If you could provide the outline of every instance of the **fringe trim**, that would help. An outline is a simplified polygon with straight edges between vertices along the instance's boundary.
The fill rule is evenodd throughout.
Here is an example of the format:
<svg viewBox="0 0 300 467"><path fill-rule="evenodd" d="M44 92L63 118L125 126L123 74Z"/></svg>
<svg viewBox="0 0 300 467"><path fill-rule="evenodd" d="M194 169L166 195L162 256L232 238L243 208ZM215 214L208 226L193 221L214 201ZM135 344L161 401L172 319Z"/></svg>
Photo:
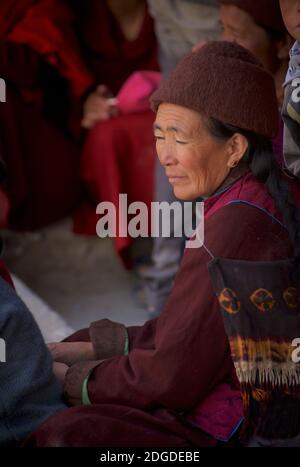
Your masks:
<svg viewBox="0 0 300 467"><path fill-rule="evenodd" d="M272 367L264 362L260 363L236 362L235 365L236 372L238 379L241 384L264 385L270 385L274 388L280 386L288 386L294 388L300 385L300 364L289 363L275 364L272 361Z"/></svg>

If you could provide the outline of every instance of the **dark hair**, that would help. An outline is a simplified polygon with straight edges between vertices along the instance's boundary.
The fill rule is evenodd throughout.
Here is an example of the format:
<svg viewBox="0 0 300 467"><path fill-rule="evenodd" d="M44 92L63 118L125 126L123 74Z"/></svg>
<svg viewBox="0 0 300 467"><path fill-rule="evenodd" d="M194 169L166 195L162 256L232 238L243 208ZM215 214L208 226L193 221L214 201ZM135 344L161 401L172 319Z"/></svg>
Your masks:
<svg viewBox="0 0 300 467"><path fill-rule="evenodd" d="M292 243L294 247L294 259L297 264L300 260L300 215L292 194L289 185L283 176L274 156L272 142L270 139L256 134L252 132L225 124L213 118L206 119L206 125L211 135L217 139L225 141L229 139L236 133L244 135L248 142L248 149L242 160L248 167L259 182L264 183L275 202L283 217L284 224L288 231Z"/></svg>
<svg viewBox="0 0 300 467"><path fill-rule="evenodd" d="M289 33L282 31L276 31L265 26L259 25L260 26L265 30L268 35L270 40L276 42L282 40L284 40L286 36Z"/></svg>

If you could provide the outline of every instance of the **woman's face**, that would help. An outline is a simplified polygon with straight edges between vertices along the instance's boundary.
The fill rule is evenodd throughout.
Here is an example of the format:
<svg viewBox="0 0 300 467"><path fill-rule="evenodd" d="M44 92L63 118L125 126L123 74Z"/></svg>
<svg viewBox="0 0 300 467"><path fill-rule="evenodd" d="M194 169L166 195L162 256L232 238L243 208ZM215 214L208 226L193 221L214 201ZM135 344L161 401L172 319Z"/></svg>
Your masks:
<svg viewBox="0 0 300 467"><path fill-rule="evenodd" d="M197 112L174 104L162 103L158 109L154 129L158 157L174 190L175 196L182 200L193 200L199 197L209 196L219 188L231 170L230 163L230 156L227 143L217 141L210 134L204 123L204 118Z"/></svg>
<svg viewBox="0 0 300 467"><path fill-rule="evenodd" d="M275 43L270 38L266 31L255 23L254 19L246 12L234 5L221 5L220 10L220 19L223 31L222 38L229 41L234 42L242 46L251 52L271 73L275 73L278 64L277 57L277 51Z"/></svg>

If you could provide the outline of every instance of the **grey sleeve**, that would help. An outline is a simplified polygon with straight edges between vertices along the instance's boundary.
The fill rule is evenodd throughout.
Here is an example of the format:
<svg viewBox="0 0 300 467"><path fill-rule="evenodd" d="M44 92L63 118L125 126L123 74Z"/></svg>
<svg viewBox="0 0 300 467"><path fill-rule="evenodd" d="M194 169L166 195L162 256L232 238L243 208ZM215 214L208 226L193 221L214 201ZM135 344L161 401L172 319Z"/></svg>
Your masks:
<svg viewBox="0 0 300 467"><path fill-rule="evenodd" d="M160 64L164 75L168 75L176 66L178 62L185 55L190 52L193 46L200 41L205 40L214 40L218 38L220 34L219 17L219 11L217 7L217 2L206 0L148 0L149 11L154 19L156 33L159 43L160 57Z"/></svg>
<svg viewBox="0 0 300 467"><path fill-rule="evenodd" d="M0 368L0 446L17 445L51 415L58 411L67 408L62 399L62 388L55 378L52 369L52 358L44 342L40 331L31 313L17 295L13 289L0 278L0 337L1 341Z"/></svg>
<svg viewBox="0 0 300 467"><path fill-rule="evenodd" d="M282 115L284 122L284 159L286 167L292 172L294 176L300 178L300 78L297 78L286 85L284 102L282 111Z"/></svg>

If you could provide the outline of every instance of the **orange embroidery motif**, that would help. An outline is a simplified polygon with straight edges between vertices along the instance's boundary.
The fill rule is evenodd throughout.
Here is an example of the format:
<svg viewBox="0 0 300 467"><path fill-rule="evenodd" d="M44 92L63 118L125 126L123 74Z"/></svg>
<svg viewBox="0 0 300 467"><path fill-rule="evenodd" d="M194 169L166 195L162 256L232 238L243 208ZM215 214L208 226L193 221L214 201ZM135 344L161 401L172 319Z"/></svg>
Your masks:
<svg viewBox="0 0 300 467"><path fill-rule="evenodd" d="M221 306L227 313L231 314L235 314L239 312L240 311L241 303L238 299L238 298L236 294L232 289L226 288L219 294L218 299Z"/></svg>
<svg viewBox="0 0 300 467"><path fill-rule="evenodd" d="M284 291L283 294L283 298L286 304L289 308L294 309L300 308L300 291L297 289L293 287L290 287Z"/></svg>
<svg viewBox="0 0 300 467"><path fill-rule="evenodd" d="M272 392L257 388L253 388L252 391L252 395L254 400L262 402L260 401L269 400L271 397L271 393Z"/></svg>
<svg viewBox="0 0 300 467"><path fill-rule="evenodd" d="M262 289L257 289L250 297L251 302L261 311L263 312L272 310L275 304L275 300L272 293L265 289L260 288Z"/></svg>

